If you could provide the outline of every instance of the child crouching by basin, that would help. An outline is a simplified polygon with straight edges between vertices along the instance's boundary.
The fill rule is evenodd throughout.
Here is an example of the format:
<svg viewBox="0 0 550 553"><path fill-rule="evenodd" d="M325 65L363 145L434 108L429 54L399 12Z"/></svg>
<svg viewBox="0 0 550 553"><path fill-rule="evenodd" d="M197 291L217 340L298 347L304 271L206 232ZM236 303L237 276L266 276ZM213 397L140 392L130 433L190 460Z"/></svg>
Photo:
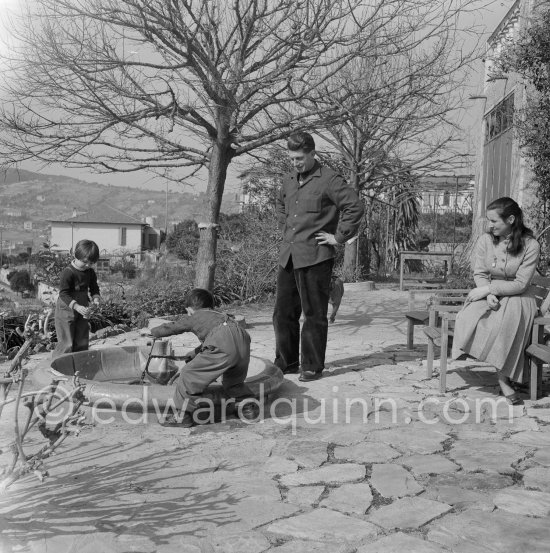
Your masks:
<svg viewBox="0 0 550 553"><path fill-rule="evenodd" d="M207 289L195 288L188 293L185 304L188 313L175 322L167 323L151 329L151 334L156 338L164 337L185 332L193 332L201 341L201 345L188 355L188 361L179 374L174 395L174 403L178 413L168 415L159 423L164 426L175 426L190 427L196 424L194 413L206 388L221 375L223 389L228 398L234 398L237 406L242 417L248 420L255 420L259 414L258 404L246 400L255 397L245 382L250 360L250 345L251 339L249 333L238 325L234 319L227 314L214 310L214 298Z"/></svg>

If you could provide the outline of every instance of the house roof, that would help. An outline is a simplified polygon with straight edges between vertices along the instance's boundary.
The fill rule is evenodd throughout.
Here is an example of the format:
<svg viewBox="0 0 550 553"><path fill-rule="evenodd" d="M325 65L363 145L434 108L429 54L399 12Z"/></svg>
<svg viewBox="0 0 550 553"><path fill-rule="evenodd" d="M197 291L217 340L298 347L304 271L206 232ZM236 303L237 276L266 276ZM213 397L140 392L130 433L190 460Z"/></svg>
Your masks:
<svg viewBox="0 0 550 553"><path fill-rule="evenodd" d="M52 222L93 223L135 225L145 225L147 224L135 218L130 216L125 213L107 205L103 204L94 207L89 211L83 214L79 214L64 220L52 220Z"/></svg>

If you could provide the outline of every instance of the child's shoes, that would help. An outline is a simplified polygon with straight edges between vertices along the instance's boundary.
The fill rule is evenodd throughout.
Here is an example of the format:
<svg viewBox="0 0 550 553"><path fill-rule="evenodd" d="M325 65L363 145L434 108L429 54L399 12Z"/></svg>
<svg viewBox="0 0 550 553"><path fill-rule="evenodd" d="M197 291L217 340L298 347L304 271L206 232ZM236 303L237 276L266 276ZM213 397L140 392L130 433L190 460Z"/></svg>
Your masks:
<svg viewBox="0 0 550 553"><path fill-rule="evenodd" d="M178 427L189 428L195 425L192 414L186 411L182 414L175 415L171 414L167 415L164 420L160 421L160 424L165 427Z"/></svg>
<svg viewBox="0 0 550 553"><path fill-rule="evenodd" d="M246 402L238 411L240 418L244 419L248 421L257 421L259 416L260 412L259 406L254 402Z"/></svg>

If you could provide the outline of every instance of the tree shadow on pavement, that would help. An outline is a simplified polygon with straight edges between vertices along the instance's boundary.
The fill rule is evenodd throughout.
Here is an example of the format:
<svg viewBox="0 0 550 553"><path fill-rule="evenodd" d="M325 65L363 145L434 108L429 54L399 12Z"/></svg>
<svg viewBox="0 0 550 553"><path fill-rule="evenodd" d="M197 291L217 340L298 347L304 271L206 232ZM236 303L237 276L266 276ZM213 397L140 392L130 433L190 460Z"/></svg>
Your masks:
<svg viewBox="0 0 550 553"><path fill-rule="evenodd" d="M91 534L91 540L96 532L112 532L118 536L147 537L158 546L169 542L171 537L183 535L205 536L205 529L242 521L232 508L247 496L237 493L228 484L212 478L209 485L209 476L215 472L233 470L231 464L221 461L214 466L197 466L197 453L184 446L163 450L161 441L143 440L136 443L99 444L94 441L76 443L70 449L61 451L59 457L48 461L53 476L42 483L28 478L18 482L5 493L0 504L0 526L3 538L13 545L31 541ZM46 550L45 541L40 550Z"/></svg>

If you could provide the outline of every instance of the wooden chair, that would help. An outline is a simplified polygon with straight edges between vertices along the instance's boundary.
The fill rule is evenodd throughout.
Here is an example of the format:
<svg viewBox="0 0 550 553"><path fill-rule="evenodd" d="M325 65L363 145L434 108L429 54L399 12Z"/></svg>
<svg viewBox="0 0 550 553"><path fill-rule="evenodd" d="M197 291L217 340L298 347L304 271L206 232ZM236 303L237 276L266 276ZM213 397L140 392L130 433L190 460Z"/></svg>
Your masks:
<svg viewBox="0 0 550 553"><path fill-rule="evenodd" d="M431 378L433 374L433 368L435 353L435 346L440 344L440 373L441 377L440 384L441 391L444 391L447 365L449 340L453 336L453 325L448 323L456 319L456 315L462 308L469 291L461 290L460 292L453 295L434 297L430 308L428 325L422 328L428 339L427 362L427 378Z"/></svg>
<svg viewBox="0 0 550 553"><path fill-rule="evenodd" d="M550 309L550 278L546 277L537 277L536 283L540 290L537 296L537 300L540 300L544 294L539 310L541 316L535 318L532 331L531 342L526 351L526 356L528 364L530 387L530 400L536 400L541 395L542 387L542 365L550 363L550 348L546 341L545 325L550 325L550 317L547 316Z"/></svg>
<svg viewBox="0 0 550 553"><path fill-rule="evenodd" d="M550 318L544 317L550 308L550 278L537 276L533 282L535 297L541 316L535 319L532 334L532 344L526 349L526 355L532 357L530 368L526 361L526 366L530 373L530 389L531 399L536 398L541 387L542 379L542 364L550 362L550 348L543 344L545 324L550 324ZM439 339L441 344L440 371L440 393L446 393L446 378L449 342L452 337L457 313L461 309L462 305L448 305L449 301L457 298L442 298L442 304L435 303L430 314L429 326L423 329L429 339L428 348L427 377L431 379L433 370L434 346ZM441 328L437 328L437 315L441 316ZM544 358L540 359L536 355L540 355ZM547 351L549 355L545 357Z"/></svg>
<svg viewBox="0 0 550 553"><path fill-rule="evenodd" d="M414 349L414 327L418 325L424 326L429 324L429 308L432 303L432 298L439 296L465 295L470 291L465 289L441 289L435 290L417 289L409 290L408 311L403 314L407 320L407 349ZM418 296L424 296L428 294L428 298L423 298L423 305L424 309L420 309L417 304Z"/></svg>

